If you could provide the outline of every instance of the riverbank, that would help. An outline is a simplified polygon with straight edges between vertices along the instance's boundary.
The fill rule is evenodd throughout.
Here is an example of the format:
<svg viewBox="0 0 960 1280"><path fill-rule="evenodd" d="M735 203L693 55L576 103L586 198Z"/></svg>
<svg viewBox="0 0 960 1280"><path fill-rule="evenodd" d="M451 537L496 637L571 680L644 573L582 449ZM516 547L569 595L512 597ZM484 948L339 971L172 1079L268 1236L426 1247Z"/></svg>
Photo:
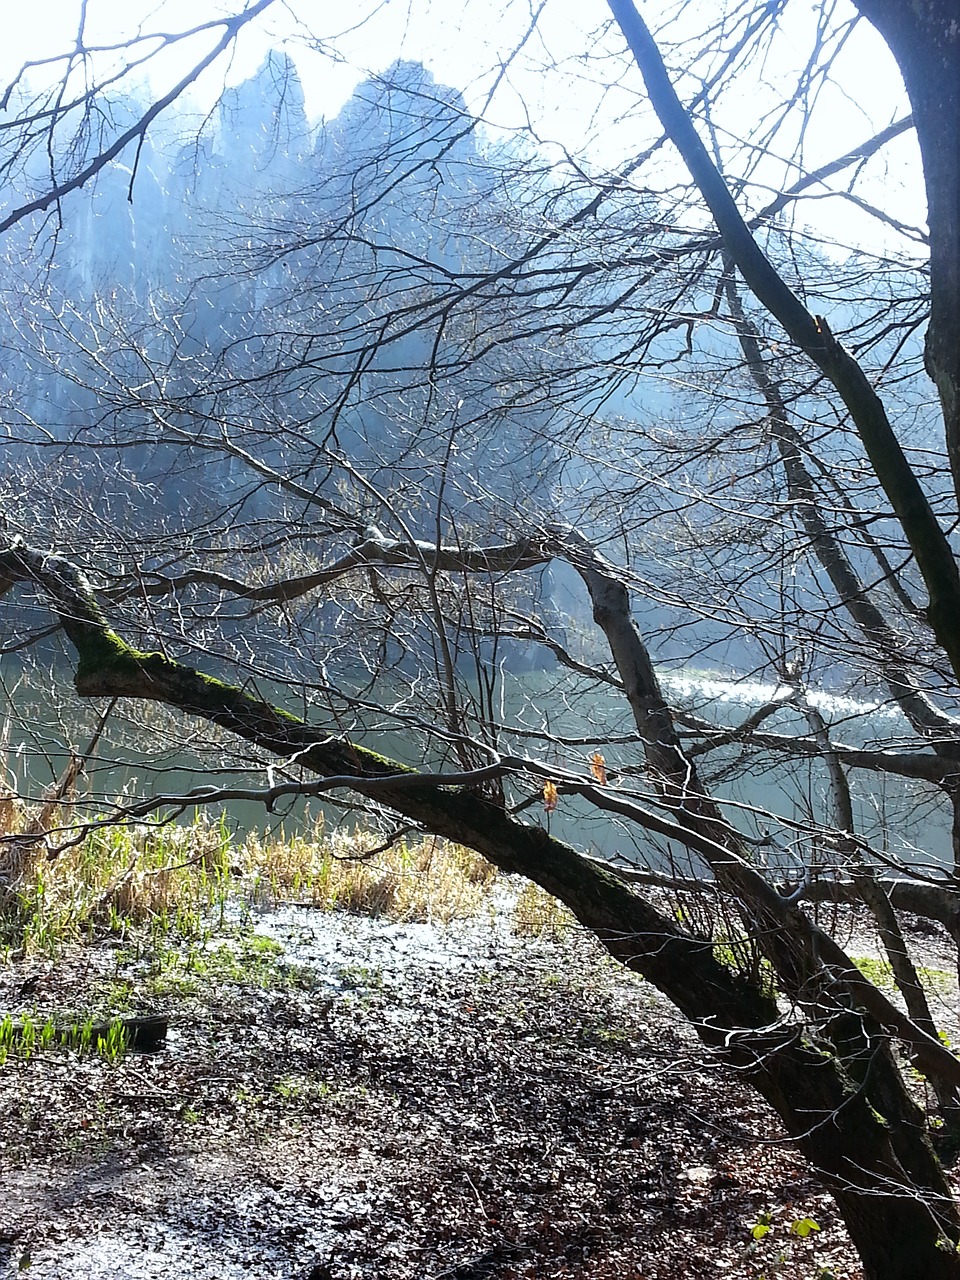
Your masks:
<svg viewBox="0 0 960 1280"><path fill-rule="evenodd" d="M818 1191L757 1096L715 1070L685 1026L651 987L607 960L595 941L556 920L535 936L517 935L513 885L500 885L475 917L444 924L391 920L291 906L252 914L218 934L157 953L114 938L67 950L56 959L11 956L0 968L0 1010L164 1011L172 1022L167 1044L158 1054L109 1057L58 1047L24 1056L12 1051L0 1072L0 1274L26 1273L44 1280L268 1277L272 1280L380 1280L581 1277L656 1280L726 1276L859 1276L829 1198Z"/></svg>

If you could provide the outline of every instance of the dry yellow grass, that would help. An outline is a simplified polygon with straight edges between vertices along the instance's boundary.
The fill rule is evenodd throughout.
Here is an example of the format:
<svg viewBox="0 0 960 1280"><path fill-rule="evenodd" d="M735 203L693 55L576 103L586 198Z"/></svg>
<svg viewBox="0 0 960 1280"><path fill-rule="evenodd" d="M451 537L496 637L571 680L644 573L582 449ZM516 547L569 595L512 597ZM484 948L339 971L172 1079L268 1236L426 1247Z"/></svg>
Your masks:
<svg viewBox="0 0 960 1280"><path fill-rule="evenodd" d="M477 914L496 875L495 868L472 851L428 837L411 842L401 840L371 856L367 851L381 844L375 834L337 830L327 835L321 830L306 838L263 842L257 838L249 838L242 849L242 861L247 871L259 877L260 888L276 900L306 902L324 909L337 909L404 920L447 922Z"/></svg>
<svg viewBox="0 0 960 1280"><path fill-rule="evenodd" d="M38 830L37 812L4 795L0 807L0 945L44 952L101 932L124 932L144 925L188 934L201 931L226 913L228 901L304 902L328 910L338 909L405 920L447 922L480 913L496 874L495 868L471 851L433 839L401 840L382 850L378 835L338 830L328 833L321 827L289 838L252 835L236 843L225 822L200 816L192 825L102 824L72 846L61 831ZM65 846L52 857L54 841ZM50 822L51 809L44 805L43 817Z"/></svg>
<svg viewBox="0 0 960 1280"><path fill-rule="evenodd" d="M72 845L63 829L38 833L29 810L21 816L20 831L0 833L20 837L0 843L0 942L27 951L54 951L61 945L100 932L123 932L148 922L192 930L224 900L229 887L229 845L220 826L200 820L189 827L140 825L100 826Z"/></svg>
<svg viewBox="0 0 960 1280"><path fill-rule="evenodd" d="M527 881L520 890L514 903L512 926L514 932L520 936L556 938L564 935L576 925L576 919L566 906L534 884Z"/></svg>
<svg viewBox="0 0 960 1280"><path fill-rule="evenodd" d="M201 815L191 824L97 825L75 843L54 821L69 822L71 809L59 796L29 808L11 794L0 794L0 946L28 951L55 951L62 945L107 932L124 933L142 927L188 935L201 933L225 918L229 901L294 902L399 920L444 923L474 917L491 908L496 869L473 851L429 837L397 840L385 848L377 833L338 829L327 832L320 823L309 832L288 837L251 834L238 843L224 820ZM568 930L574 918L554 899L529 883L517 893L511 925L519 935L556 936Z"/></svg>

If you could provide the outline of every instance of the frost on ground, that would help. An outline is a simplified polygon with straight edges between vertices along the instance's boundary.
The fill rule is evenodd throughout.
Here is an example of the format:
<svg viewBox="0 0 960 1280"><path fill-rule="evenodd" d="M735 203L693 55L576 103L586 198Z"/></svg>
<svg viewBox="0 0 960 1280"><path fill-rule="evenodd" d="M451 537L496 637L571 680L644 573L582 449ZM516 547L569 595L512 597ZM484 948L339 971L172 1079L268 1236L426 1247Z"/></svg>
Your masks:
<svg viewBox="0 0 960 1280"><path fill-rule="evenodd" d="M170 1013L172 1033L162 1052L110 1061L60 1048L9 1059L0 1070L0 1276L23 1274L42 1280L259 1277L268 1280L460 1280L585 1277L637 1280L732 1276L810 1277L822 1266L849 1280L859 1276L836 1213L783 1140L775 1119L751 1091L720 1073L653 989L605 959L596 943L571 931L558 939L517 939L500 916L441 928L287 909L259 917L248 930L148 961L128 948L96 946L54 964L19 962L0 967L0 1011L74 1009ZM801 1239L790 1227L808 1217L820 1228Z"/></svg>

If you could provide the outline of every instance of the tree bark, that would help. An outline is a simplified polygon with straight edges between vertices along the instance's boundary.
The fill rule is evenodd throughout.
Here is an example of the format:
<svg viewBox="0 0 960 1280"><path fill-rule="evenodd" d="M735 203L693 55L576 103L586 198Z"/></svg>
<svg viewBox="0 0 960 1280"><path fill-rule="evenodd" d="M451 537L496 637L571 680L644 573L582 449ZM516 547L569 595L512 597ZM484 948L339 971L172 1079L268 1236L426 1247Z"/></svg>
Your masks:
<svg viewBox="0 0 960 1280"><path fill-rule="evenodd" d="M930 261L931 314L926 338L925 365L937 386L944 419L947 448L957 496L960 501L960 155L960 10L955 0L853 0L857 9L878 30L898 62L911 103L923 165L930 234Z"/></svg>
<svg viewBox="0 0 960 1280"><path fill-rule="evenodd" d="M616 959L646 977L678 1007L705 1043L763 1093L835 1196L871 1280L957 1279L960 1275L960 1215L926 1135L922 1119L889 1060L885 1024L902 1031L936 1069L960 1071L954 1056L918 1031L857 973L843 952L792 908L775 910L776 892L768 886L771 928L797 935L783 944L804 954L814 938L831 967L835 1022L847 1015L854 1028L846 1050L834 1027L813 1025L809 1030L784 1018L761 976L736 972L718 959L711 940L692 936L612 872L535 826L524 825L481 794L419 778L416 771L308 724L240 688L213 679L158 654L133 650L109 627L84 577L67 561L15 543L0 553L0 595L24 580L44 589L79 657L74 682L81 696L133 697L160 702L222 726L268 750L385 803L431 832L474 848L504 870L526 876L565 903ZM695 814L717 833L712 812ZM706 834L690 831L704 848L711 843ZM748 878L749 893L762 891Z"/></svg>
<svg viewBox="0 0 960 1280"><path fill-rule="evenodd" d="M619 24L642 75L652 103L667 133L680 153L716 223L725 247L750 289L790 337L832 384L846 407L862 441L872 467L904 531L928 591L927 617L938 641L950 661L954 673L960 680L960 573L948 539L895 434L883 404L860 365L835 338L826 319L811 314L773 266L756 241L672 85L659 50L632 0L608 0L609 8ZM952 0L919 0L902 8L931 6L942 14ZM954 330L945 297L943 304L944 344ZM943 147L955 146L956 133L944 132L939 139ZM950 235L943 232L944 249L950 250ZM953 321L960 324L960 310L953 313ZM932 275L941 268L934 258ZM951 268L948 261L942 267L949 275ZM886 0L881 0L877 7L887 9Z"/></svg>

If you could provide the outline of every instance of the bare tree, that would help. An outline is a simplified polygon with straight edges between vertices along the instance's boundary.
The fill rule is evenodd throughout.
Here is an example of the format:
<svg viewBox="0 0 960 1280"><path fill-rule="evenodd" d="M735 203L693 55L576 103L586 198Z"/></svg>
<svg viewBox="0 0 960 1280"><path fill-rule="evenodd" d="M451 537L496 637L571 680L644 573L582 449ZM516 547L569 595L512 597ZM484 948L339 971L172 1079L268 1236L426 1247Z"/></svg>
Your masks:
<svg viewBox="0 0 960 1280"><path fill-rule="evenodd" d="M749 135L729 133L718 99L787 22L792 5L735 6L698 34L686 9L664 41L675 76L630 0L609 0L660 124L615 175L570 164L563 182L513 153L511 177L473 142L477 122L461 100L403 62L368 83L351 108L370 149L358 155L344 121L327 133L312 187L261 214L254 261L247 241L219 305L233 315L227 343L197 332L192 303L214 287L200 277L151 317L134 297L74 317L46 296L23 336L87 393L85 434L43 440L37 422L19 424L36 457L77 457L84 446L154 463L136 478L147 489L212 468L219 498L207 511L184 479L183 510L136 522L111 495L112 516L81 510L71 533L47 510L57 549L48 553L10 511L0 579L22 639L25 603L42 602L72 647L80 697L155 701L248 741L273 768L261 782L216 780L192 791L146 796L127 816L245 797L274 807L294 796L353 796L375 810L468 845L557 895L618 959L656 983L720 1060L756 1085L833 1192L870 1277L957 1276L960 1214L901 1066L908 1059L930 1080L946 1133L956 1128L960 1063L943 1042L901 925L902 911L924 913L960 939L957 692L960 583L952 536L957 514L958 292L957 155L960 43L947 0L913 7L857 0L900 64L913 109L823 164L804 161L816 88L838 74L854 11L817 5L814 50L782 102ZM799 200L838 179L840 196L865 211L857 180L867 163L913 127L920 144L929 204L930 240L896 220L916 259L828 258L790 218ZM737 665L773 687L738 723L673 697L651 654L719 662L734 644ZM868 830L860 779L892 780L947 816L953 865ZM505 714L503 643L551 656L561 697L589 700L594 721ZM857 899L874 914L903 1002L864 978L816 913L819 900ZM626 867L560 839L541 813L566 807L571 839L603 822L633 832L639 853ZM742 800L729 780L774 762L782 793L762 807ZM556 603L559 581L589 607L597 632L584 642ZM832 722L814 691L831 681L862 704ZM921 358L936 386L939 435L919 387ZM664 885L688 903L687 928L662 902ZM384 728L403 740L402 762L378 750ZM668 140L682 156L693 185L664 160ZM791 179L766 192L776 151ZM794 765L812 769L812 786L791 788ZM635 394L645 378L660 391L651 406ZM878 702L897 711L878 727Z"/></svg>

